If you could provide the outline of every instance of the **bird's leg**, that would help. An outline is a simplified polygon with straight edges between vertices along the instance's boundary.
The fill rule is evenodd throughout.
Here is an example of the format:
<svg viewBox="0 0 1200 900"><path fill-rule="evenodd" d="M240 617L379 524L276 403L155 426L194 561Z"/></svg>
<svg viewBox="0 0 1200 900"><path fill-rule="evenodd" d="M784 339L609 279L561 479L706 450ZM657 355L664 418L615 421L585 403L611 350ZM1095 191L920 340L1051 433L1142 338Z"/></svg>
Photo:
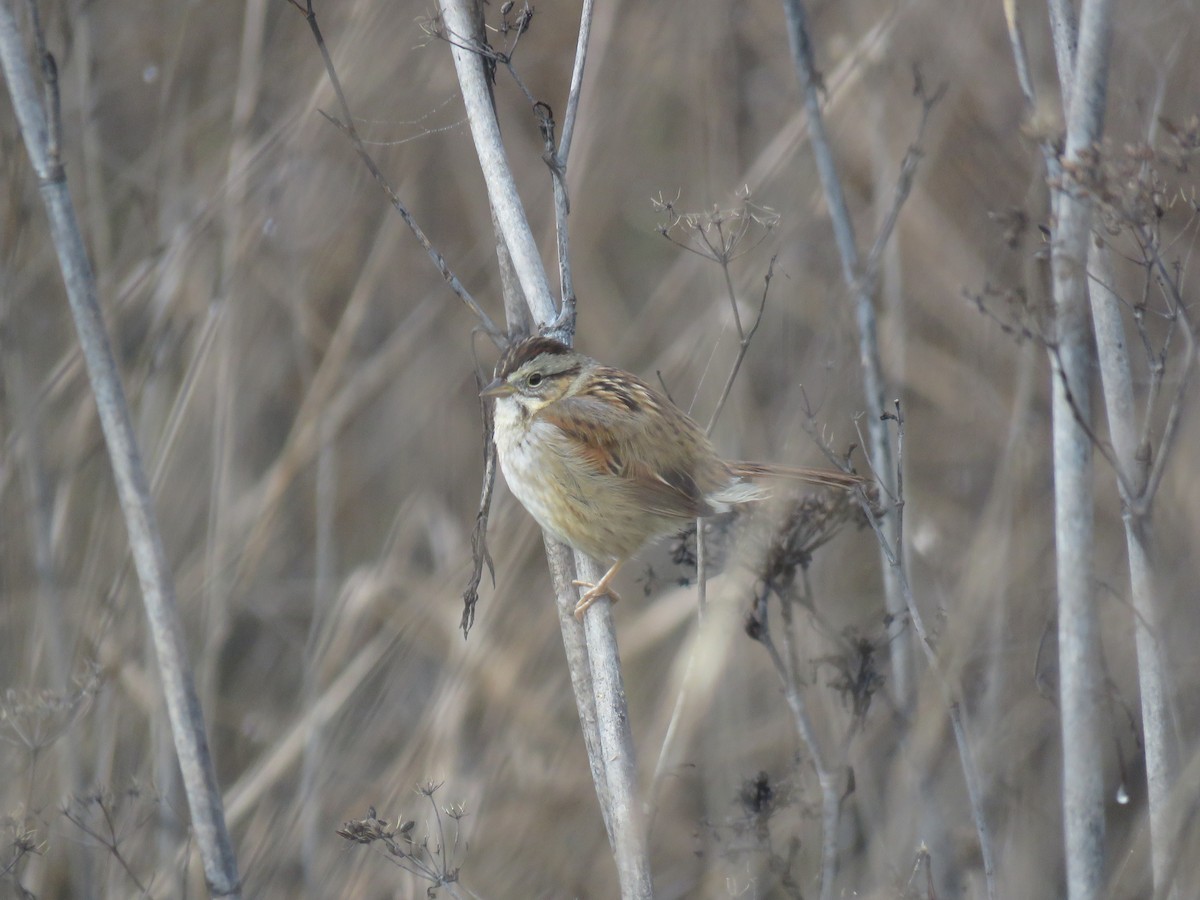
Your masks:
<svg viewBox="0 0 1200 900"><path fill-rule="evenodd" d="M576 586L589 588L580 599L575 609L575 618L582 620L584 613L599 599L607 595L614 603L619 601L620 597L609 585L623 565L624 560L618 559L597 583L576 580L571 582Z"/></svg>

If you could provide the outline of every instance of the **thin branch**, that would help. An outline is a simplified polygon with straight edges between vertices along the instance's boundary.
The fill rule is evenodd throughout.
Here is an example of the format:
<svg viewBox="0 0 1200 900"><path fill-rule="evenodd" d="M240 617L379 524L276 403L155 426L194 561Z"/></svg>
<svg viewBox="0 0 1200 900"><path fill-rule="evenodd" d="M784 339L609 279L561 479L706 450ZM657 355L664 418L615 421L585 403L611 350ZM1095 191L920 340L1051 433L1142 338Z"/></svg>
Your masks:
<svg viewBox="0 0 1200 900"><path fill-rule="evenodd" d="M982 785L964 723L960 700L944 670L932 635L928 630L914 598L900 545L891 546L872 509L867 493L861 487L856 490L856 497L887 558L896 571L902 588L908 615L931 670L935 674L955 738L972 816L979 841L988 898L994 900L999 897L991 832L986 820ZM894 413L885 414L885 421L894 421L897 429L898 469L903 467L904 419L900 404L896 401ZM897 495L897 509L902 512L904 502L903 495ZM902 488L903 482L898 471L896 479L898 488Z"/></svg>
<svg viewBox="0 0 1200 900"><path fill-rule="evenodd" d="M581 12L579 32L569 92L558 151L558 164L565 169L569 156L581 94L595 0L584 0Z"/></svg>
<svg viewBox="0 0 1200 900"><path fill-rule="evenodd" d="M684 709L694 667L699 651L698 639L690 649L685 671L658 757L646 807L647 830L652 833L659 791ZM754 323L749 332L741 337L738 352L723 390L706 429L706 434L710 435L729 395L750 343L761 322L765 307L774 265L777 257L773 255L764 278L763 294ZM704 627L704 615L707 605L707 563L706 540L703 517L695 519L696 557L697 614L700 626ZM730 292L730 300L736 313L736 298L732 291L732 285L727 281ZM664 393L671 397L663 382ZM728 271L728 258L723 267Z"/></svg>
<svg viewBox="0 0 1200 900"><path fill-rule="evenodd" d="M738 318L739 342L738 351L717 403L704 432L710 437L720 415L724 408L751 342L761 323L765 309L774 267L778 254L772 256L765 275L762 295L754 321L748 332L742 332L740 320ZM729 299L737 317L737 303L728 274L728 260L723 266L730 293Z"/></svg>
<svg viewBox="0 0 1200 900"><path fill-rule="evenodd" d="M1054 362L1052 373L1058 382L1068 408L1079 428L1084 432L1094 448L1113 470L1118 482L1122 495L1128 497L1135 496L1137 492L1126 476L1112 448L1101 439L1092 426L1088 411L1079 401L1072 389L1063 364L1063 355L1058 345L1051 342L1045 342L1046 349Z"/></svg>
<svg viewBox="0 0 1200 900"><path fill-rule="evenodd" d="M544 143L543 160L551 171L554 201L556 244L557 248L561 303L559 314L547 329L547 333L554 336L567 336L568 341L573 338L575 328L576 302L571 266L568 221L570 206L565 182L566 176L566 160L555 151L554 134L555 125L552 112L547 104L540 103L535 106Z"/></svg>
<svg viewBox="0 0 1200 900"><path fill-rule="evenodd" d="M647 833L653 835L655 831L655 822L659 806L659 798L685 709L690 689L694 683L695 668L700 655L700 646L703 639L702 631L711 620L703 614L707 604L704 550L700 532L702 520L697 519L697 557L698 629L689 651L686 664L665 733L659 751L644 810Z"/></svg>
<svg viewBox="0 0 1200 900"><path fill-rule="evenodd" d="M1013 50L1019 85L1028 107L1032 109L1036 103L1036 91L1030 69L1022 30L1018 17L1016 5L1016 0L1003 0L1003 7L1010 43Z"/></svg>
<svg viewBox="0 0 1200 900"><path fill-rule="evenodd" d="M863 277L852 223L821 111L822 82L817 70L804 6L801 0L783 0L791 51L804 99L810 141L840 257L844 283L852 295L859 340L859 357L863 372L865 407L869 414L870 456L883 481L880 486L884 493L894 493L894 485L890 481L894 472L893 455L888 429L879 421L877 413L885 407L884 377L877 333L877 323L872 294L875 286ZM897 629L892 634L892 683L900 710L907 712L912 706L914 684L911 652ZM905 604L894 568L885 564L883 568L886 610L898 630ZM889 516L884 526L889 535L894 535L894 521Z"/></svg>
<svg viewBox="0 0 1200 900"><path fill-rule="evenodd" d="M926 627L909 582L903 552L903 526L895 528L898 543L892 544L880 522L879 510L867 490L861 486L854 491L854 497L876 537L884 560L895 570L905 604L905 617L912 625L930 668L936 676L955 738L972 817L979 840L988 899L993 900L999 897L991 832L985 816L982 785L963 721L959 699L942 667L933 637ZM893 482L898 492L892 501L897 519L901 519L905 503L902 478L905 421L900 403L896 400L893 413L884 413L883 422L894 422L896 427L897 467ZM806 430L831 462L847 471L851 471L847 459L837 455L816 431L810 415ZM897 710L902 718L903 711Z"/></svg>
<svg viewBox="0 0 1200 900"><path fill-rule="evenodd" d="M372 176L385 192L393 206L431 259L450 288L466 305L477 318L482 328L496 346L505 346L504 334L461 283L441 254L432 244L370 155L354 124L354 119L318 24L312 0L306 0L306 6L301 6L298 0L287 0L305 16L321 54L341 112L341 120L321 111L321 115L349 138L354 148Z"/></svg>
<svg viewBox="0 0 1200 900"><path fill-rule="evenodd" d="M779 677L802 744L807 748L816 773L821 793L822 827L821 879L819 897L823 900L833 900L837 866L837 848L843 781L830 766L823 752L794 673L789 674L789 670L775 645L770 632L767 601L774 588L769 584L763 588L754 609L746 620L746 633L765 648Z"/></svg>
<svg viewBox="0 0 1200 900"><path fill-rule="evenodd" d="M148 888L141 880L130 862L121 851L121 841L110 804L112 798L100 790L89 796L73 796L61 809L64 817L86 835L104 847L107 852L115 859L142 896L149 896ZM89 824L88 819L88 808L93 805L100 810L106 833L101 833L100 829Z"/></svg>
<svg viewBox="0 0 1200 900"><path fill-rule="evenodd" d="M879 265L899 218L899 214L911 191L915 178L916 171L923 154L922 143L931 113L944 96L948 88L948 82L942 82L932 94L927 92L919 69L914 66L914 94L920 98L922 110L915 137L906 150L894 190L892 202L877 233L863 270L863 280L873 289L877 282Z"/></svg>
<svg viewBox="0 0 1200 900"><path fill-rule="evenodd" d="M1135 514L1141 516L1146 515L1159 487L1164 473L1169 447L1174 443L1182 413L1187 388L1191 380L1197 357L1197 343L1195 330L1187 311L1187 306L1179 292L1177 281L1156 248L1152 254L1153 263L1160 273L1162 281L1174 306L1172 312L1180 327L1185 342L1183 365L1175 395L1159 443L1159 448L1143 490L1131 501L1130 508ZM1147 247L1155 247L1148 240L1148 235L1143 234Z"/></svg>

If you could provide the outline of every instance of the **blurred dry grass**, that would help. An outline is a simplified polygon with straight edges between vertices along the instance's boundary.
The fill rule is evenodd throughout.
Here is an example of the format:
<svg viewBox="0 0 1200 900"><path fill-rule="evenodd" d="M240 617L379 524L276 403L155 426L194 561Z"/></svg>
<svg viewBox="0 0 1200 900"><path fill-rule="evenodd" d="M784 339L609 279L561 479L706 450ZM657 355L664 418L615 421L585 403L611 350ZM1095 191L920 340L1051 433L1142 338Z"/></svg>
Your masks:
<svg viewBox="0 0 1200 900"><path fill-rule="evenodd" d="M439 801L466 804L462 881L484 897L614 897L616 884L576 721L537 533L502 488L490 530L498 577L467 643L457 629L482 465L469 320L338 133L315 112L334 103L304 20L285 2L199 4L48 4L43 11L62 75L68 174L89 238L173 563L248 897L420 897L424 886L334 832L374 804L383 818L429 818L415 784L440 780ZM963 297L987 283L1039 290L1036 227L1006 247L1002 218L1015 208L1042 222L1045 198L997 3L853 1L812 8L835 148L863 243L891 201L891 184L918 117L910 66L950 89L932 118L920 172L886 262L880 302L882 345L891 386L907 408L907 531L918 601L938 627L940 653L965 694L968 726L984 776L1006 897L1056 897L1062 875L1053 643L1053 553L1046 353L1014 342ZM656 236L651 196L680 194L684 209L729 202L743 183L783 218L766 243L734 264L739 292L754 303L771 253L780 254L763 325L715 437L729 455L798 463L818 461L799 410L802 384L836 445L851 443L861 402L853 327L803 130L779 4L702 2L600 4L570 176L580 347L606 360L665 380L677 401L709 411L737 347L719 271ZM39 897L135 896L135 881L102 845L59 811L64 797L84 795L80 817L96 826L101 805L114 812L121 856L154 897L183 896L181 799L108 467L33 181L5 99L0 101L0 294L3 394L0 398L0 682L16 690L56 692L60 703L9 696L0 794L12 834L32 830L42 852L19 862L19 882ZM791 875L813 894L819 843L815 786L765 654L741 632L750 576L736 568L713 581L714 624L705 628L651 842L660 897L782 896L780 877L754 845L743 792L761 770L783 799L769 830L776 854L800 838ZM446 49L419 28L429 7L353 2L317 6L339 73L379 163L468 288L500 315L489 216ZM942 897L979 896L978 857L953 741L934 681L926 673L912 738L902 746L886 700L878 699L844 754L857 779L847 803L839 884L850 896L904 897L918 845L928 844ZM1148 896L1135 667L1120 512L1110 473L1099 464L1097 585L1112 694L1109 770L1112 897ZM1144 139L1156 111L1180 121L1194 112L1200 77L1185 48L1200 22L1196 6L1175 1L1121 9L1108 126L1117 143ZM1195 562L1200 524L1197 405L1192 392L1156 513L1181 746L1193 746L1199 711ZM696 633L693 592L661 583L649 603L629 578L617 615L643 781L649 781ZM812 572L816 607L833 628L878 641L882 631L877 549L869 533L847 530L818 554ZM533 94L561 109L578 15L573 3L541 6L516 61ZM552 252L549 188L534 121L503 74L498 92L509 149L536 232ZM837 650L827 633L805 627L802 652L815 672L808 694L829 749L840 745L851 718L824 660ZM1023 10L1043 96L1057 94L1041 10ZM1185 265L1195 240L1184 202L1166 216ZM242 49L243 31L259 20L263 39ZM47 734L34 750L26 734L31 717ZM102 678L72 696L94 660ZM1137 269L1122 285L1137 296Z"/></svg>

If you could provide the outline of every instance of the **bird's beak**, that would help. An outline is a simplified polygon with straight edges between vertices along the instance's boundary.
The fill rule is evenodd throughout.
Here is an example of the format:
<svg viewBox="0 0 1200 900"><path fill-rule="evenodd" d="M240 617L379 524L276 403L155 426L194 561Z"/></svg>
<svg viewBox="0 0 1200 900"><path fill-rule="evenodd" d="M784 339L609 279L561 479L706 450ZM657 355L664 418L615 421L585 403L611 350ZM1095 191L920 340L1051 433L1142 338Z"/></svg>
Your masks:
<svg viewBox="0 0 1200 900"><path fill-rule="evenodd" d="M514 388L510 383L500 378L496 378L483 388L479 395L482 398L498 398L508 396L514 393Z"/></svg>

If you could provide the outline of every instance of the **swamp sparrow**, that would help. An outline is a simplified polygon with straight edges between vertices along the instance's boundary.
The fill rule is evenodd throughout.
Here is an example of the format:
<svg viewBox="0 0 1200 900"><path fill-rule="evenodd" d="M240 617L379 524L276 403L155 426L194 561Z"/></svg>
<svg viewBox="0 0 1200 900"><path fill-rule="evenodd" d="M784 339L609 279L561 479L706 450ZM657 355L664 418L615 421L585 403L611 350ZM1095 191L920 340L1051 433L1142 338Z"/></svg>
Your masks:
<svg viewBox="0 0 1200 900"><path fill-rule="evenodd" d="M830 470L779 467L720 459L701 427L653 388L631 373L605 366L555 340L536 336L512 343L499 364L496 377L480 392L482 397L495 399L495 438L501 467L511 490L544 530L573 548L612 565L597 583L575 582L589 588L574 610L578 619L600 597L618 598L610 584L624 563L650 540L683 530L689 520L726 511L731 505L764 498L767 492L747 479L775 476L846 489L864 481L858 476Z"/></svg>

